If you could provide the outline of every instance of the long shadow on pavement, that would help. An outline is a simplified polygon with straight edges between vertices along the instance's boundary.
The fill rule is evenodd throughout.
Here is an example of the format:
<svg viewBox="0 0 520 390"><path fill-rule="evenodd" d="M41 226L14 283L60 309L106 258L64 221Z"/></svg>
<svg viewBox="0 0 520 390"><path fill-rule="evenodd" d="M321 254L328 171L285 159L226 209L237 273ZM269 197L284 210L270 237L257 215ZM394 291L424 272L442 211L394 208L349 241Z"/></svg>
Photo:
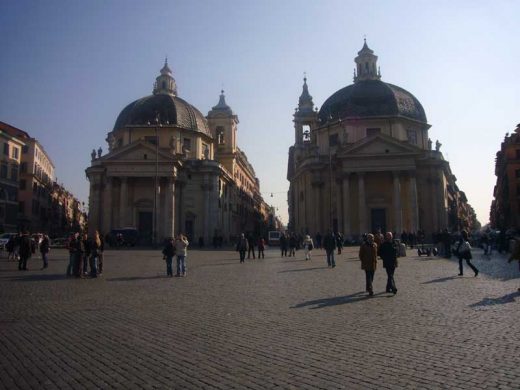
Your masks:
<svg viewBox="0 0 520 390"><path fill-rule="evenodd" d="M510 293L498 298L484 298L479 302L470 305L468 306L474 308L483 307L497 305L511 303L515 302L517 300L514 298L520 297L520 291Z"/></svg>
<svg viewBox="0 0 520 390"><path fill-rule="evenodd" d="M435 279L425 282L421 283L424 284L439 283L444 282L455 279L459 279L461 277L457 276L452 276L448 277L444 277Z"/></svg>
<svg viewBox="0 0 520 390"><path fill-rule="evenodd" d="M327 269L327 267L312 267L314 268L309 268L295 269L279 271L278 273L296 272L307 271L309 271L321 269Z"/></svg>
<svg viewBox="0 0 520 390"><path fill-rule="evenodd" d="M165 275L157 275L153 276L142 276L128 277L112 278L108 278L105 280L112 282L118 282L137 281L142 280L161 279L170 278L169 276Z"/></svg>
<svg viewBox="0 0 520 390"><path fill-rule="evenodd" d="M393 295L384 295L383 296L384 292L378 293L371 297L368 296L366 292L358 292L353 294L341 297L326 298L304 302L290 307L293 308L301 308L309 306L315 306L309 309L318 309L330 306L332 306L353 303L361 301L368 300L376 298L393 297Z"/></svg>
<svg viewBox="0 0 520 390"><path fill-rule="evenodd" d="M64 274L26 274L18 276L8 277L2 278L2 279L14 281L30 282L45 281L49 281L68 280L67 276L63 273ZM24 271L19 271L22 272Z"/></svg>

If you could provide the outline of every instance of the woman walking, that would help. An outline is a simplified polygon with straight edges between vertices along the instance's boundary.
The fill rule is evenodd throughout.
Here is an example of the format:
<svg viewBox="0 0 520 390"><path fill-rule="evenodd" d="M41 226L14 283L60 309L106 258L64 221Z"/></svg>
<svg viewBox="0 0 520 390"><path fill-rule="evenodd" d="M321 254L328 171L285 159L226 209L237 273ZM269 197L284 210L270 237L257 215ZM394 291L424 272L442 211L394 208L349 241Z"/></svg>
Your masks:
<svg viewBox="0 0 520 390"><path fill-rule="evenodd" d="M508 260L508 263L510 263L514 260L519 261L519 268L520 266L520 236L518 236L515 238L515 242L513 250L511 255ZM520 291L520 288L518 288L518 291Z"/></svg>
<svg viewBox="0 0 520 390"><path fill-rule="evenodd" d="M303 245L305 253L305 260L311 260L311 257L312 251L314 247L312 239L310 236L311 235L306 235L306 236L303 242Z"/></svg>
<svg viewBox="0 0 520 390"><path fill-rule="evenodd" d="M49 239L48 235L44 235L42 240L40 244L40 251L43 263L43 265L42 270L48 268L48 254L50 250L50 246Z"/></svg>
<svg viewBox="0 0 520 390"><path fill-rule="evenodd" d="M385 237L385 241L381 245L379 249L379 255L383 261L383 266L387 273L387 279L386 292L391 292L395 295L397 293L397 289L395 284L394 277L395 268L397 267L397 249L396 245L393 241L393 236L391 232L386 232Z"/></svg>
<svg viewBox="0 0 520 390"><path fill-rule="evenodd" d="M377 267L377 246L374 242L374 235L368 233L367 240L363 242L360 248L359 255L361 262L361 268L365 271L366 277L366 290L369 294L369 296L373 296L373 285L372 287L375 272Z"/></svg>
<svg viewBox="0 0 520 390"><path fill-rule="evenodd" d="M179 233L175 242L175 250L177 258L177 270L176 277L186 277L186 266L187 248L189 244L187 237L180 233Z"/></svg>
<svg viewBox="0 0 520 390"><path fill-rule="evenodd" d="M461 237L458 243L457 250L456 249L457 256L459 260L459 276L463 276L463 260L466 260L467 265L473 270L475 278L478 275L479 271L471 262L472 257L471 250L471 246L468 241L468 233L464 229L461 233Z"/></svg>

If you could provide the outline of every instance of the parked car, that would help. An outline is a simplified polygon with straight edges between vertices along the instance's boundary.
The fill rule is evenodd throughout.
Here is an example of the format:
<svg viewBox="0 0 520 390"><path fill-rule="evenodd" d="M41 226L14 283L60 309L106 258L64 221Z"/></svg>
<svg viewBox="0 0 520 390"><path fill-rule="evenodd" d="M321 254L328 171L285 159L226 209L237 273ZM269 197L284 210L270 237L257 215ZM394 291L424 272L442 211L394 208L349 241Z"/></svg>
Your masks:
<svg viewBox="0 0 520 390"><path fill-rule="evenodd" d="M53 248L66 248L68 244L69 240L69 238L67 237L60 237L62 238L57 238L50 240L50 247Z"/></svg>
<svg viewBox="0 0 520 390"><path fill-rule="evenodd" d="M6 245L10 238L15 236L18 234L16 233L2 233L4 234L0 235L0 250L6 250Z"/></svg>
<svg viewBox="0 0 520 390"><path fill-rule="evenodd" d="M112 229L107 238L107 243L112 247L134 246L138 243L139 237L139 233L137 229L133 228L122 228L118 229Z"/></svg>

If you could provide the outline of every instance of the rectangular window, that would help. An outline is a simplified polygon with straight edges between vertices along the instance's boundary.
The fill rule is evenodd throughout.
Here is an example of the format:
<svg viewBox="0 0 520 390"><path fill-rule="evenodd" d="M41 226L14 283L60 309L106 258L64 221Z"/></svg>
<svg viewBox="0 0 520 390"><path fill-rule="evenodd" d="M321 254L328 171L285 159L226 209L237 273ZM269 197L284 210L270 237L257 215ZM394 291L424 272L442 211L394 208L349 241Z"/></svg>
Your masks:
<svg viewBox="0 0 520 390"><path fill-rule="evenodd" d="M19 186L20 190L25 190L26 188L26 180L20 180L20 182Z"/></svg>
<svg viewBox="0 0 520 390"><path fill-rule="evenodd" d="M20 164L20 172L22 173L26 173L27 171L27 163L24 162Z"/></svg>
<svg viewBox="0 0 520 390"><path fill-rule="evenodd" d="M303 125L302 130L303 143L304 142L310 142L311 138L310 137L310 125Z"/></svg>
<svg viewBox="0 0 520 390"><path fill-rule="evenodd" d="M408 141L409 142L412 144L417 145L417 135L416 131L412 129L408 129L407 131L407 135Z"/></svg>
<svg viewBox="0 0 520 390"><path fill-rule="evenodd" d="M13 156L11 156L15 159L18 159L19 157L19 149L17 147L13 147Z"/></svg>
<svg viewBox="0 0 520 390"><path fill-rule="evenodd" d="M3 163L2 163L0 167L0 178L7 178L8 170L7 164Z"/></svg>
<svg viewBox="0 0 520 390"><path fill-rule="evenodd" d="M4 154L8 156L9 154L9 145L8 143L4 143Z"/></svg>
<svg viewBox="0 0 520 390"><path fill-rule="evenodd" d="M329 145L330 147L339 145L338 144L338 134L330 134L329 137Z"/></svg>
<svg viewBox="0 0 520 390"><path fill-rule="evenodd" d="M183 143L183 149L185 149L191 151L191 139L187 138L184 138Z"/></svg>
<svg viewBox="0 0 520 390"><path fill-rule="evenodd" d="M19 170L18 165L12 165L11 170L11 180L16 181L18 180L18 172Z"/></svg>
<svg viewBox="0 0 520 390"><path fill-rule="evenodd" d="M29 148L27 147L29 146L25 145L22 147L22 153L25 154L27 153Z"/></svg>
<svg viewBox="0 0 520 390"><path fill-rule="evenodd" d="M366 129L367 135L367 137L373 136L381 133L381 128L368 128Z"/></svg>

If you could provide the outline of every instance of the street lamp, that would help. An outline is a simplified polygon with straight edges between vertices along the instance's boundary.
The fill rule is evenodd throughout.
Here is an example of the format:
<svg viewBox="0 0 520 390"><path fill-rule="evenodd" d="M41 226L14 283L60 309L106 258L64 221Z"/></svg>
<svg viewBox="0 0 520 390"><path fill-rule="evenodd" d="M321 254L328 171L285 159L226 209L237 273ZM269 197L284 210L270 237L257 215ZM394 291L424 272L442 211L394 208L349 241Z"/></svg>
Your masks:
<svg viewBox="0 0 520 390"><path fill-rule="evenodd" d="M160 116L157 112L154 120L155 138L156 151L155 160L155 166L154 189L153 211L152 216L152 245L156 247L157 241L157 218L158 190L158 153L159 149L158 144L159 144L158 131L158 127L161 127L160 120ZM147 123L150 125L150 122Z"/></svg>

